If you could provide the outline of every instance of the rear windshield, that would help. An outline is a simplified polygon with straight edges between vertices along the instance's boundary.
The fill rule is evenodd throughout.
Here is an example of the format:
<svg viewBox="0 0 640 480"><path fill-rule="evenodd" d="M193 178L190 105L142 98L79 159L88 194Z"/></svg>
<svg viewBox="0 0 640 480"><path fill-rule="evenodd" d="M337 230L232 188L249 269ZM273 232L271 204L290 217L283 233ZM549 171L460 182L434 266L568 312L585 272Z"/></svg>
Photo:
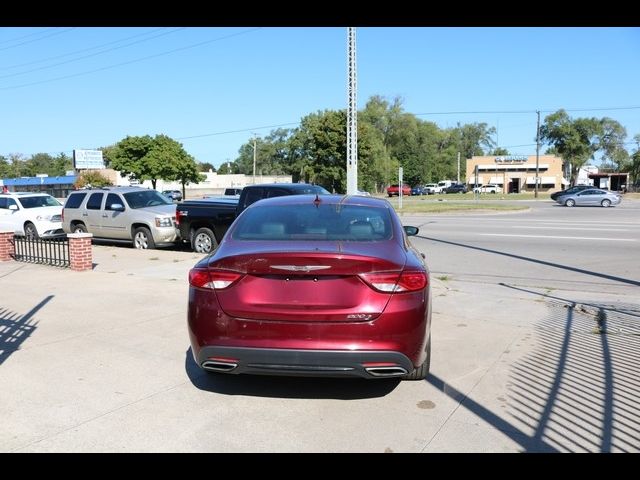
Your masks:
<svg viewBox="0 0 640 480"><path fill-rule="evenodd" d="M238 240L305 240L375 241L392 239L392 223L388 209L357 205L314 204L310 203L284 206L257 206L248 210L236 220L236 224L231 238Z"/></svg>
<svg viewBox="0 0 640 480"><path fill-rule="evenodd" d="M57 201L54 197L50 196L35 196L31 197L19 197L20 202L25 209L42 207L55 206L61 206L61 203Z"/></svg>
<svg viewBox="0 0 640 480"><path fill-rule="evenodd" d="M124 196L130 208L135 209L163 205L173 205L173 203L165 196L154 190L142 190L138 191L126 193L122 196Z"/></svg>

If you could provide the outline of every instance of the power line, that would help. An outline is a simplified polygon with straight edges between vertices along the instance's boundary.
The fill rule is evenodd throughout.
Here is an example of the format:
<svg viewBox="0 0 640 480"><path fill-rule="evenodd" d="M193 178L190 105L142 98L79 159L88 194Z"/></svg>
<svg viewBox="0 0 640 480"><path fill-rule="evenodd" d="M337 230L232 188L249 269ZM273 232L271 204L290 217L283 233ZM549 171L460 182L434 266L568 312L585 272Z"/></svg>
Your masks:
<svg viewBox="0 0 640 480"><path fill-rule="evenodd" d="M415 116L435 115L472 114L523 114L536 113L536 110L506 110L502 111L456 111L434 112L416 113ZM622 107L601 107L593 108L571 109L563 109L564 111L569 112L595 111L622 110L627 110L640 109L640 106L626 106ZM554 110L541 110L539 112L552 113L561 109L556 109Z"/></svg>
<svg viewBox="0 0 640 480"><path fill-rule="evenodd" d="M45 80L34 82L4 87L0 87L0 90L8 90L22 88L47 83L54 81L81 76L122 66L166 55L212 43L252 32L260 29L261 26L240 32L231 34L205 41L170 50L128 61L78 73L52 78Z"/></svg>
<svg viewBox="0 0 640 480"><path fill-rule="evenodd" d="M210 133L198 135L183 137L179 137L175 140L182 140L213 136L235 133L239 133L244 132L268 128L273 128L293 125L297 125L301 122L292 122L288 123L272 125L255 127L243 129L219 132Z"/></svg>
<svg viewBox="0 0 640 480"><path fill-rule="evenodd" d="M54 32L48 35L46 35L37 39L31 40L14 45L13 45L6 47L0 48L0 51L8 50L14 48L31 43L37 42L53 36L62 34L75 29L77 27L72 27L61 31Z"/></svg>
<svg viewBox="0 0 640 480"><path fill-rule="evenodd" d="M9 69L22 67L44 62L84 52L93 50L110 45L135 38L153 33L162 30L164 30L168 27L160 27L147 32L145 32L130 36L117 40L98 45L91 47L70 52L46 58L23 63L6 66L0 66L0 70L5 70Z"/></svg>
<svg viewBox="0 0 640 480"><path fill-rule="evenodd" d="M55 29L57 27L50 27L41 31L35 32L33 32L29 34L17 37L0 41L0 44L8 43L26 38L31 37L35 35L39 35L51 30Z"/></svg>
<svg viewBox="0 0 640 480"><path fill-rule="evenodd" d="M114 47L90 54L65 61L57 63L19 72L0 76L0 79L21 75L41 70L47 69L81 60L99 55L112 51L124 48L157 38L171 34L184 29L187 27L182 27L171 31L162 33L151 37L139 40L120 46Z"/></svg>

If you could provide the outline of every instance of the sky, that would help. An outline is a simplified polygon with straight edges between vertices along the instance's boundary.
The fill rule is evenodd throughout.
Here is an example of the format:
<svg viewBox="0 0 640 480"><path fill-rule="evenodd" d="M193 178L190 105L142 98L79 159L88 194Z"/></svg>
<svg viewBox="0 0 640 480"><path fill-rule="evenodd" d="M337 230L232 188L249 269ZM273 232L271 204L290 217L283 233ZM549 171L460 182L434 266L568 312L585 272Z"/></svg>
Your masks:
<svg viewBox="0 0 640 480"><path fill-rule="evenodd" d="M164 134L179 141L196 160L217 166L238 156L238 149L253 136L266 136L275 127L294 128L303 116L327 109L344 109L347 104L347 28L341 27L0 27L0 155L47 153L72 155L73 149L94 149L116 143L127 136ZM496 129L495 142L515 155L535 155L536 109L543 117L563 107L571 117L611 117L627 129L628 150L635 151L634 135L640 134L640 27L510 27L360 27L356 28L358 109L362 109L372 95L381 95L389 100L401 97L405 111L445 128L467 123L484 122Z"/></svg>

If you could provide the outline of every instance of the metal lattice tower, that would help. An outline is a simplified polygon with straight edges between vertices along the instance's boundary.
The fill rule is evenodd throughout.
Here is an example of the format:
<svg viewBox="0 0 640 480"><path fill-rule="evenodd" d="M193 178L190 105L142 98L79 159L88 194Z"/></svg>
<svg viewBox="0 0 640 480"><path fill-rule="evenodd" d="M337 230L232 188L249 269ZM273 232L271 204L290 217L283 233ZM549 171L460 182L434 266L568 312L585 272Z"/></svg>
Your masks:
<svg viewBox="0 0 640 480"><path fill-rule="evenodd" d="M358 158L357 157L357 103L356 99L357 95L356 66L356 50L355 27L348 27L348 98L347 123L347 194L352 195L356 193L357 189Z"/></svg>

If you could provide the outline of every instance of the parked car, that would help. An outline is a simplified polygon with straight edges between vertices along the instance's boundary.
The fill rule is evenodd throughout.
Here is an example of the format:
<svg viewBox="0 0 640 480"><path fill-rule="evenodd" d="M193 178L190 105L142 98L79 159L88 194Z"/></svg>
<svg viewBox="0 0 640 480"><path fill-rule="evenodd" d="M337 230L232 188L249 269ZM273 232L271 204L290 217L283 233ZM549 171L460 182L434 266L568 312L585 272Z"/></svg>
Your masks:
<svg viewBox="0 0 640 480"><path fill-rule="evenodd" d="M243 188L239 188L233 187L231 188L226 188L224 192L224 195L229 196L239 196L241 193Z"/></svg>
<svg viewBox="0 0 640 480"><path fill-rule="evenodd" d="M590 185L577 185L564 190L558 191L551 194L550 196L552 200L556 200L559 196L571 194L579 192L585 190L589 189L593 189L594 187Z"/></svg>
<svg viewBox="0 0 640 480"><path fill-rule="evenodd" d="M369 192L360 190L356 190L356 191L355 195L364 196L371 196Z"/></svg>
<svg viewBox="0 0 640 480"><path fill-rule="evenodd" d="M15 233L30 238L50 238L64 234L62 227L62 204L49 194L28 192L0 193L0 222L3 228L9 228L14 229Z"/></svg>
<svg viewBox="0 0 640 480"><path fill-rule="evenodd" d="M230 225L241 212L250 205L261 199L280 196L310 194L330 194L327 190L320 186L302 183L276 183L272 184L262 184L245 186L239 197L229 196L214 199L186 201L177 205L176 216L181 238L185 241L189 241L193 250L200 253L209 253L215 249Z"/></svg>
<svg viewBox="0 0 640 480"><path fill-rule="evenodd" d="M181 201L182 199L182 193L178 190L166 190L162 192L162 194L172 199L172 200Z"/></svg>
<svg viewBox="0 0 640 480"><path fill-rule="evenodd" d="M569 207L578 206L596 206L609 207L613 205L617 205L621 203L622 197L620 194L605 190L591 188L563 195L556 198L556 202Z"/></svg>
<svg viewBox="0 0 640 480"><path fill-rule="evenodd" d="M308 376L352 376L368 378L399 377L419 381L428 375L430 361L431 292L428 269L421 254L411 244L409 237L418 233L418 227L403 226L391 205L384 199L336 195L298 195L266 199L253 204L236 219L215 252L199 261L189 273L188 322L192 353L197 365L209 372L238 374L243 373Z"/></svg>
<svg viewBox="0 0 640 480"><path fill-rule="evenodd" d="M473 192L476 193L494 193L492 194L502 193L502 188L498 185L492 184L489 184L485 185L480 185L476 187L474 187Z"/></svg>
<svg viewBox="0 0 640 480"><path fill-rule="evenodd" d="M387 189L387 193L389 197L395 196L399 196L399 187L396 183L395 185L390 185ZM411 188L409 185L405 184L402 187L402 192L403 196L407 196L411 195Z"/></svg>
<svg viewBox="0 0 640 480"><path fill-rule="evenodd" d="M445 189L445 193L449 194L450 193L467 193L467 186L464 184L453 184Z"/></svg>
<svg viewBox="0 0 640 480"><path fill-rule="evenodd" d="M411 188L411 195L423 195L427 193L424 191L425 187L422 185L417 185Z"/></svg>
<svg viewBox="0 0 640 480"><path fill-rule="evenodd" d="M62 213L62 227L66 233L89 232L97 238L125 241L132 241L134 247L140 249L155 248L155 246L172 244L178 240L179 236L176 226L176 205L165 196L156 191L138 187L105 187L100 189L82 190L71 192L65 203Z"/></svg>
<svg viewBox="0 0 640 480"><path fill-rule="evenodd" d="M442 193L443 189L439 185L434 183L430 183L430 184L425 185L424 190L427 195L437 194Z"/></svg>

